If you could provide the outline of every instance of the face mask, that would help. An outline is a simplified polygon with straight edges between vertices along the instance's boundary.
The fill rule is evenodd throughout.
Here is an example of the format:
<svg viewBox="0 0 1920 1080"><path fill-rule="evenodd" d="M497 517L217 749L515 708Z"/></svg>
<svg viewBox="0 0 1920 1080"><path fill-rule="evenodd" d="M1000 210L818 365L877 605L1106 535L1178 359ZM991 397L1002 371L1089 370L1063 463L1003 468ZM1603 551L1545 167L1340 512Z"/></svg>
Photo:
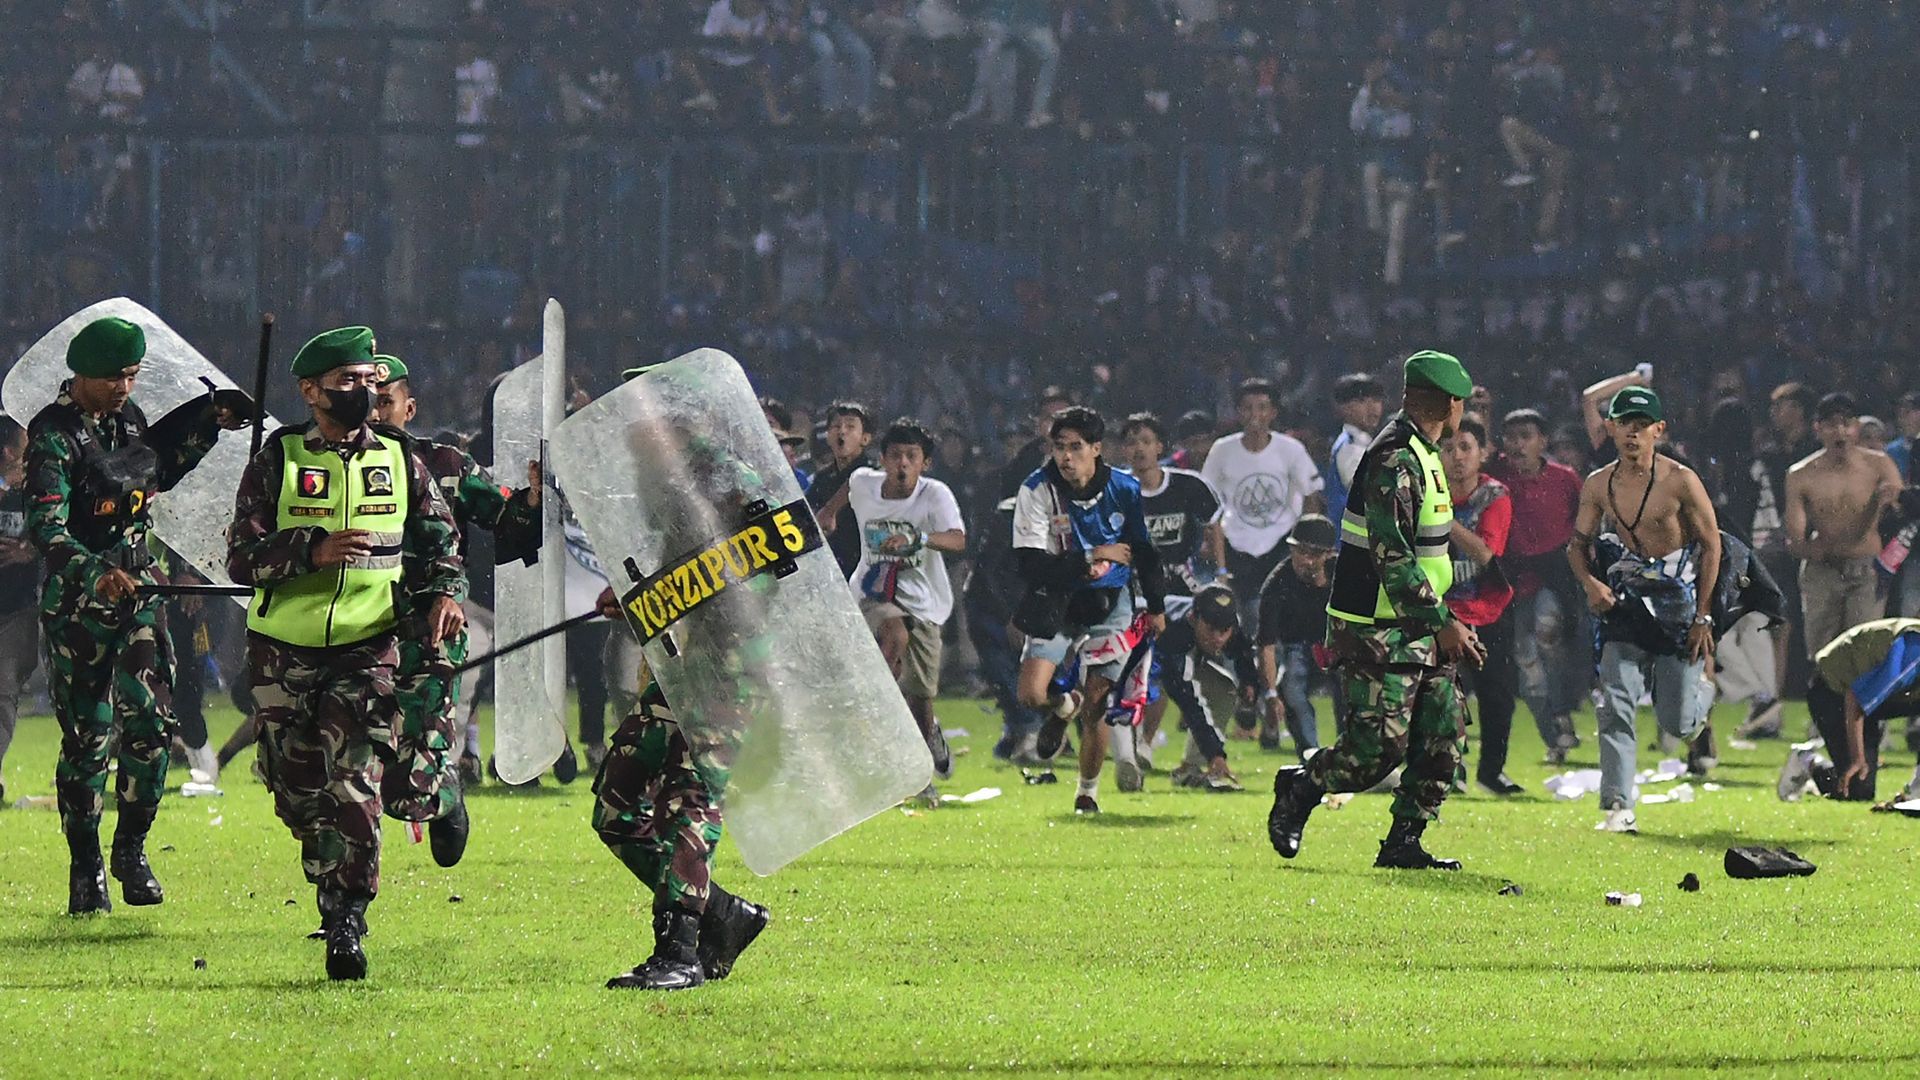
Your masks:
<svg viewBox="0 0 1920 1080"><path fill-rule="evenodd" d="M374 391L369 386L353 389L322 388L326 398L323 409L335 422L350 430L356 430L364 424L373 411L376 401Z"/></svg>

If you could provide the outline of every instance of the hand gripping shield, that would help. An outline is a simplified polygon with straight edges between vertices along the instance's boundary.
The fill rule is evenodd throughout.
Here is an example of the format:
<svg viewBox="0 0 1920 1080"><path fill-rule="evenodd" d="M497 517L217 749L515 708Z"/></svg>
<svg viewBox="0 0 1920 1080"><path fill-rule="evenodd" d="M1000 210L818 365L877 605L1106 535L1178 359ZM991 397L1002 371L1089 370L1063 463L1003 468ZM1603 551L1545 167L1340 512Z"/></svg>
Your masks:
<svg viewBox="0 0 1920 1080"><path fill-rule="evenodd" d="M0 404L23 424L57 397L61 383L72 376L64 361L68 344L83 327L100 318L119 317L139 325L145 333L147 350L132 396L151 424L174 409L209 392L208 381L217 389L238 389L238 385L157 316L139 303L123 297L98 302L67 318L32 346L9 371L0 390ZM172 489L156 496L151 504L152 532L215 585L233 585L225 569L227 553L226 530L232 520L239 480L247 462L250 435L245 429L222 432L213 449ZM269 433L280 425L269 415L264 422ZM236 595L235 601L243 606L249 598Z"/></svg>
<svg viewBox="0 0 1920 1080"><path fill-rule="evenodd" d="M932 773L929 753L797 485L739 365L722 351L700 350L651 370L580 410L559 427L550 452L576 515L602 558L646 659L693 749L702 776L720 795L730 829L747 867L763 876L925 787Z"/></svg>

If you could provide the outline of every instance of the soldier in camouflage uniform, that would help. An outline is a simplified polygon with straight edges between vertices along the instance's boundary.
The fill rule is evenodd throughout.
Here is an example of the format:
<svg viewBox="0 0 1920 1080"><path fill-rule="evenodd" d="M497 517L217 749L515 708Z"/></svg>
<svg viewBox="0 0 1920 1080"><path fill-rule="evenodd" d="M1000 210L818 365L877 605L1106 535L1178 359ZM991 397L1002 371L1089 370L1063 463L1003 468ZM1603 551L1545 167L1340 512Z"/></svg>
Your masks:
<svg viewBox="0 0 1920 1080"><path fill-rule="evenodd" d="M138 586L156 581L149 541L149 500L174 486L213 447L220 427L242 427L251 410L212 394L188 403L150 426L131 395L145 352L145 333L135 324L111 317L92 322L72 338L65 359L74 376L30 424L25 477L28 538L46 559L39 612L49 661L49 693L63 735L56 775L57 800L70 854L70 915L111 911L98 837L113 728L119 723L118 815L110 865L129 905L159 904L164 895L143 850L165 786L174 718L170 707L172 671L161 601L139 595Z"/></svg>
<svg viewBox="0 0 1920 1080"><path fill-rule="evenodd" d="M1433 858L1419 843L1426 824L1436 818L1460 764L1465 734L1465 708L1455 666L1461 659L1480 664L1486 656L1471 628L1452 616L1443 599L1453 577L1448 545L1452 524L1452 501L1437 446L1454 432L1473 384L1456 358L1424 351L1406 361L1405 408L1387 423L1358 465L1344 519L1329 611L1327 640L1349 716L1337 744L1313 756L1305 766L1279 770L1268 824L1271 842L1284 858L1296 856L1307 817L1327 791L1364 791L1406 763L1392 806L1393 824L1374 865L1389 868L1458 870L1458 861Z"/></svg>
<svg viewBox="0 0 1920 1080"><path fill-rule="evenodd" d="M747 716L744 701L710 701L699 741L677 723L659 686L643 662L638 684L642 689L634 709L617 728L595 778L594 828L604 843L653 894L654 952L645 963L608 981L608 988L680 990L727 977L737 957L770 922L767 910L727 892L711 881L712 858L723 828L720 800L727 784L738 733ZM685 464L691 483L731 513L741 510L745 492L760 486L756 474L700 433L663 429L652 434L671 443L667 455ZM765 642L718 630L754 621L749 617L689 623L678 647L722 654L738 672L736 697L747 692L746 670L764 661ZM772 579L761 576L715 594L714 603L760 605ZM602 616L624 623L620 602L610 587L598 599ZM688 535L680 546L691 548L714 538ZM622 374L630 380L648 369L635 367Z"/></svg>
<svg viewBox="0 0 1920 1080"><path fill-rule="evenodd" d="M461 633L436 645L414 635L401 638L394 686L404 722L396 738L396 767L386 773L382 789L386 815L403 821L462 822L467 818L459 779L454 769L462 734L458 726L454 670L468 658L468 639L464 627ZM459 446L424 439L413 443L415 452L432 477L456 524L463 567L467 559L469 529L477 525L495 532L495 562L523 559L530 564L537 558L541 539L539 463L529 464L529 487L507 492ZM375 362L380 371L376 417L390 428L404 432L417 411L406 364L396 356L376 355ZM433 856L441 866L454 866L462 855L467 829L463 826L433 829Z"/></svg>
<svg viewBox="0 0 1920 1080"><path fill-rule="evenodd" d="M401 766L396 753L402 722L394 684L399 637L419 637L433 647L459 636L464 585L455 523L409 437L385 425L370 426L378 378L370 330L351 327L324 333L302 347L292 365L313 420L275 432L242 474L229 541L228 571L233 580L255 588L248 610L248 671L276 813L301 843L303 871L316 886L326 946L326 969L331 979L363 979L368 965L361 943L367 906L377 893L384 770ZM436 819L433 828L465 828L464 819Z"/></svg>

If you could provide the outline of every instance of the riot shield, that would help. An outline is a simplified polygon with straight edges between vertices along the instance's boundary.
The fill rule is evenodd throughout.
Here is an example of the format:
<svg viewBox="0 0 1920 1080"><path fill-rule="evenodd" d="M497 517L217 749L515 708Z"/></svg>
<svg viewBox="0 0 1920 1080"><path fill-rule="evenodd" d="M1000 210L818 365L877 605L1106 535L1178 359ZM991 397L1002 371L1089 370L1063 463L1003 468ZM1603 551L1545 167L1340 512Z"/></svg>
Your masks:
<svg viewBox="0 0 1920 1080"><path fill-rule="evenodd" d="M237 388L237 384L152 312L124 296L96 303L65 319L30 348L9 371L0 390L0 404L23 425L56 398L61 383L71 376L64 360L68 343L78 331L98 318L120 317L142 327L148 348L132 397L151 422L209 390L202 378L221 388ZM226 531L233 518L237 488L247 462L250 433L244 430L221 433L215 447L170 491L157 495L150 504L154 534L214 584L233 585L226 571ZM280 425L270 415L264 422L269 433ZM244 605L248 598L239 595L234 601Z"/></svg>
<svg viewBox="0 0 1920 1080"><path fill-rule="evenodd" d="M925 787L931 775L931 757L781 452L739 365L722 351L700 350L649 371L582 409L560 426L549 451L576 513L627 608L628 623L695 754L696 767L721 796L730 832L748 868L763 876Z"/></svg>
<svg viewBox="0 0 1920 1080"><path fill-rule="evenodd" d="M494 765L501 778L513 784L538 778L565 748L566 671L564 634L495 659ZM517 561L495 568L495 635L498 642L515 641L565 619L564 568L568 560L561 524L564 504L555 491L553 469L547 467L542 501L543 529L539 561L531 567ZM557 350L519 366L501 381L494 396L494 467L510 472L526 461L544 460L542 431L546 431L546 400L551 384L548 367L561 368L563 353Z"/></svg>

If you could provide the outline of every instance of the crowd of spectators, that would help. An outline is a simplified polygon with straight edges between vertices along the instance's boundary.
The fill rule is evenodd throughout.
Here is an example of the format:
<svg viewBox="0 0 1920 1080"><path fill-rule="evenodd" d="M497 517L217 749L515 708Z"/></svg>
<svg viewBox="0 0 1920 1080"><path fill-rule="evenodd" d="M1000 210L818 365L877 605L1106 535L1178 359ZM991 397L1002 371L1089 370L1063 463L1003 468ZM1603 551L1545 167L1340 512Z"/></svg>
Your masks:
<svg viewBox="0 0 1920 1080"><path fill-rule="evenodd" d="M1502 338L1490 382L1560 395L1651 339L1780 378L1908 347L1906 102L1914 19L1898 5L1858 2L1561 0L1557 2L1077 0L467 0L445 27L375 27L367 4L49 0L17 5L0 70L0 126L19 148L0 169L17 198L1 215L0 320L24 337L95 296L158 284L161 304L184 326L229 327L264 305L315 324L358 317L416 329L415 340L481 375L526 354L544 295L567 297L583 337L609 355L718 341L741 353L786 397L818 395L817 370L891 404L949 404L977 438L999 431L1025 391L1052 378L1163 390L1170 369L1181 404L1221 411L1240 377L1269 374L1309 403L1341 374L1378 363L1408 337ZM431 220L396 222L377 121L399 62L444 68L444 152ZM1736 298L1714 318L1658 292L1703 278ZM195 136L261 131L207 151ZM1440 314L1447 302L1469 311L1462 331Z"/></svg>

